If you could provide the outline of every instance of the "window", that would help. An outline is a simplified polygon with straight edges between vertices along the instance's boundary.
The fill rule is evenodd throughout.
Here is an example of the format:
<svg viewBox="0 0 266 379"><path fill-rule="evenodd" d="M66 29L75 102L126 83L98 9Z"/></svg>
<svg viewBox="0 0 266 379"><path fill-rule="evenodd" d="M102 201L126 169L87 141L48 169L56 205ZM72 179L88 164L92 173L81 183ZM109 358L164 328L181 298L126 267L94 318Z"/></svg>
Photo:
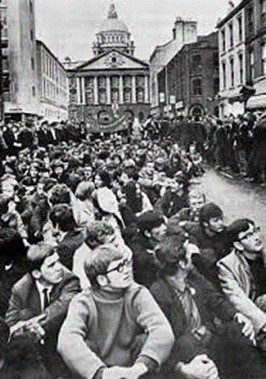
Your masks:
<svg viewBox="0 0 266 379"><path fill-rule="evenodd" d="M223 89L226 89L227 80L226 73L226 63L224 62L222 63L222 67L223 83Z"/></svg>
<svg viewBox="0 0 266 379"><path fill-rule="evenodd" d="M239 80L240 84L243 84L243 55L241 54L239 54Z"/></svg>
<svg viewBox="0 0 266 379"><path fill-rule="evenodd" d="M219 65L219 56L217 52L213 53L213 65L214 67L218 67Z"/></svg>
<svg viewBox="0 0 266 379"><path fill-rule="evenodd" d="M230 60L230 71L231 83L231 87L234 87L235 83L234 78L234 60L232 57Z"/></svg>
<svg viewBox="0 0 266 379"><path fill-rule="evenodd" d="M233 23L229 24L229 33L230 47L233 47L234 43L234 37L233 24L231 24Z"/></svg>
<svg viewBox="0 0 266 379"><path fill-rule="evenodd" d="M114 88L118 88L119 86L119 76L112 76L111 79L111 87Z"/></svg>
<svg viewBox="0 0 266 379"><path fill-rule="evenodd" d="M85 95L85 101L87 105L94 104L94 92L92 88L88 88L87 90L86 88Z"/></svg>
<svg viewBox="0 0 266 379"><path fill-rule="evenodd" d="M264 26L266 26L266 0L261 0L261 13L260 11L261 17L261 24L262 28Z"/></svg>
<svg viewBox="0 0 266 379"><path fill-rule="evenodd" d="M106 78L107 77L102 77L104 76L98 78L98 83L99 87L106 87L106 81L107 83Z"/></svg>
<svg viewBox="0 0 266 379"><path fill-rule="evenodd" d="M34 58L31 58L31 64L32 70L35 70L35 63Z"/></svg>
<svg viewBox="0 0 266 379"><path fill-rule="evenodd" d="M248 8L248 13L247 11L248 17L248 28L249 34L253 34L254 30L254 16L253 7L249 7L251 8Z"/></svg>
<svg viewBox="0 0 266 379"><path fill-rule="evenodd" d="M107 94L105 89L101 88L99 90L99 103L102 104L106 104L107 102Z"/></svg>
<svg viewBox="0 0 266 379"><path fill-rule="evenodd" d="M35 86L32 86L32 96L35 97L36 95L36 91Z"/></svg>
<svg viewBox="0 0 266 379"><path fill-rule="evenodd" d="M261 46L261 55L262 71L262 75L266 75L266 42L264 42Z"/></svg>
<svg viewBox="0 0 266 379"><path fill-rule="evenodd" d="M192 58L192 68L193 70L197 70L201 69L202 62L201 55L194 55Z"/></svg>
<svg viewBox="0 0 266 379"><path fill-rule="evenodd" d="M224 52L226 49L226 41L225 34L225 30L222 30L221 33L222 50Z"/></svg>
<svg viewBox="0 0 266 379"><path fill-rule="evenodd" d="M242 16L241 16L239 17L238 18L238 32L239 42L241 42L243 38L243 29L242 20Z"/></svg>
<svg viewBox="0 0 266 379"><path fill-rule="evenodd" d="M124 91L124 102L127 103L131 103L132 101L132 93L131 88L125 88Z"/></svg>
<svg viewBox="0 0 266 379"><path fill-rule="evenodd" d="M254 65L255 61L254 51L252 48L249 52L249 56L250 72L250 78L251 80L254 79L255 75L255 70L253 69L255 69Z"/></svg>
<svg viewBox="0 0 266 379"><path fill-rule="evenodd" d="M119 93L118 89L113 88L111 91L111 102L114 103L118 103L119 101Z"/></svg>
<svg viewBox="0 0 266 379"><path fill-rule="evenodd" d="M202 95L202 83L200 78L196 78L198 79L194 79L192 82L193 95Z"/></svg>
<svg viewBox="0 0 266 379"><path fill-rule="evenodd" d="M219 77L217 77L213 79L213 90L215 96L219 91Z"/></svg>
<svg viewBox="0 0 266 379"><path fill-rule="evenodd" d="M140 87L140 88L137 89L137 103L143 103L144 101L144 89Z"/></svg>

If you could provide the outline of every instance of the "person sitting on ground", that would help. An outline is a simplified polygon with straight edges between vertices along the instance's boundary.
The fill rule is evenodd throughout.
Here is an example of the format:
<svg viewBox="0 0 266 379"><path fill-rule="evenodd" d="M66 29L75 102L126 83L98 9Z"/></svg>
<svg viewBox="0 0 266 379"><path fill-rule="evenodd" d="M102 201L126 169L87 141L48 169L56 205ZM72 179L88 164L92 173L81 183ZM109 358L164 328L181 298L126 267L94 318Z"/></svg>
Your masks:
<svg viewBox="0 0 266 379"><path fill-rule="evenodd" d="M84 229L78 228L78 227L75 221L72 209L69 205L65 204L57 204L51 209L50 216L50 220L52 221L53 229L53 235L57 244L57 251L61 261L69 270L72 270L73 264L73 257L76 250L81 246L84 241L85 237Z"/></svg>
<svg viewBox="0 0 266 379"><path fill-rule="evenodd" d="M27 252L27 272L13 287L8 309L5 318L6 322L11 329L11 335L22 335L26 332L34 333L38 339L44 343L43 348L43 358L46 362L46 367L52 367L55 372L65 366L60 363L60 357L56 358L56 347L57 335L66 315L70 301L80 290L79 279L75 276L60 263L58 255L54 247L42 243L37 245L32 245Z"/></svg>
<svg viewBox="0 0 266 379"><path fill-rule="evenodd" d="M221 378L233 377L239 379L243 377L243 371L250 378L263 373L266 365L254 344L254 330L250 320L232 306L220 292L193 267L192 256L199 253L197 246L190 241L184 232L166 238L156 249L156 255L160 264L160 276L149 289L169 320L174 332L176 340L171 356L165 365L165 377L175 377L172 371L175 366L178 372L186 374L189 362L200 354L207 354L209 367L199 358L198 367L186 377L193 378L211 378L206 372L210 370L218 379L218 374L215 365L217 365ZM201 376L202 372L205 367L205 375Z"/></svg>
<svg viewBox="0 0 266 379"><path fill-rule="evenodd" d="M199 213L201 208L205 203L206 201L205 194L196 189L190 191L188 197L189 207L181 209L180 211L171 217L168 221L168 229L170 228L171 229L177 227L177 228L181 225L185 225L185 221L195 222L199 222Z"/></svg>
<svg viewBox="0 0 266 379"><path fill-rule="evenodd" d="M159 242L165 237L166 231L166 227L165 218L161 215L153 211L148 211L140 216L137 220L136 229L132 232L132 236L128 239L127 244L133 252L133 266L134 278L137 283L142 284L149 287L155 279L158 267L157 266L154 253L154 249Z"/></svg>
<svg viewBox="0 0 266 379"><path fill-rule="evenodd" d="M167 320L147 289L134 283L132 279L132 262L130 258L125 258L120 250L111 245L101 245L94 250L93 255L85 265L85 271L93 287L85 291L75 297L70 305L67 317L61 329L58 340L58 350L72 372L84 378L90 379L95 378L110 378L114 379L127 378L137 378L149 371L157 370L168 357L174 341L171 328ZM144 341L135 358L134 347L139 336L144 336Z"/></svg>
<svg viewBox="0 0 266 379"><path fill-rule="evenodd" d="M76 251L73 258L73 272L80 280L80 284L82 289L90 288L90 283L85 272L84 265L85 261L88 261L92 255L95 248L99 246L104 244L108 244L113 243L116 247L120 246L120 249L124 248L126 255L133 255L129 248L125 245L121 246L120 240L117 239L114 228L109 224L103 221L94 221L86 226L86 237L84 242Z"/></svg>
<svg viewBox="0 0 266 379"><path fill-rule="evenodd" d="M11 290L14 284L27 272L26 263L26 256L27 250L19 233L15 229L11 228L2 228L0 231L0 317L4 317L6 312L8 308L9 301L11 294Z"/></svg>
<svg viewBox="0 0 266 379"><path fill-rule="evenodd" d="M13 228L19 233L22 238L25 245L26 246L28 246L28 235L25 226L19 213L17 212L16 207L17 196L16 195L11 197L7 195L1 194L0 197L0 228L5 227L9 227Z"/></svg>
<svg viewBox="0 0 266 379"><path fill-rule="evenodd" d="M238 219L229 225L227 229L228 238L232 243L232 250L229 255L223 258L217 263L222 290L235 307L249 318L252 322L255 329L259 347L266 351L266 269L263 256L264 250L260 233L260 228L256 226L253 220L247 219Z"/></svg>
<svg viewBox="0 0 266 379"><path fill-rule="evenodd" d="M214 203L207 203L200 208L199 215L199 223L186 222L182 227L194 240L201 252L200 257L195 257L194 263L203 275L214 284L215 284L217 288L220 288L217 272L216 262L229 252L229 243L227 240L226 228L224 224L223 213L222 209Z"/></svg>
<svg viewBox="0 0 266 379"><path fill-rule="evenodd" d="M36 340L31 334L10 339L10 330L4 319L0 318L0 336L1 334L0 343L0 379L12 379L16 378L23 379L52 379L52 377L43 365L41 356L38 350Z"/></svg>

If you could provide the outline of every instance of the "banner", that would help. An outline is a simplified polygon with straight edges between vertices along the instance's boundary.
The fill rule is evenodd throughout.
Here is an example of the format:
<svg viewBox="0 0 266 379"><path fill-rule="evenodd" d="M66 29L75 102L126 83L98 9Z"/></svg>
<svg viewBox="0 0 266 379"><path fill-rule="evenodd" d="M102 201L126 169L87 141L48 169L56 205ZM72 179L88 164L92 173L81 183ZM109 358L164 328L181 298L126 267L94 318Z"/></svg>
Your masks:
<svg viewBox="0 0 266 379"><path fill-rule="evenodd" d="M99 133L104 132L108 133L113 132L117 132L121 130L124 130L128 128L128 122L127 117L124 115L117 119L116 119L110 122L111 123L104 124L97 122L95 119L91 118L87 121L87 131L90 133Z"/></svg>

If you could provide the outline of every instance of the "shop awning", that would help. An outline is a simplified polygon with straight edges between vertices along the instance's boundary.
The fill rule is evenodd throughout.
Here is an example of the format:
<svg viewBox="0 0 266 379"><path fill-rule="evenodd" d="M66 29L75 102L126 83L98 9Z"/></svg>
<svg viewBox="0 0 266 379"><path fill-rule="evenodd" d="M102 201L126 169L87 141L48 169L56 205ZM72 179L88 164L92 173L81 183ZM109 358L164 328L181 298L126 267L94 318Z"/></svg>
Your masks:
<svg viewBox="0 0 266 379"><path fill-rule="evenodd" d="M248 99L247 104L247 109L251 109L249 110L256 109L266 109L266 94L259 94L261 95L252 96Z"/></svg>

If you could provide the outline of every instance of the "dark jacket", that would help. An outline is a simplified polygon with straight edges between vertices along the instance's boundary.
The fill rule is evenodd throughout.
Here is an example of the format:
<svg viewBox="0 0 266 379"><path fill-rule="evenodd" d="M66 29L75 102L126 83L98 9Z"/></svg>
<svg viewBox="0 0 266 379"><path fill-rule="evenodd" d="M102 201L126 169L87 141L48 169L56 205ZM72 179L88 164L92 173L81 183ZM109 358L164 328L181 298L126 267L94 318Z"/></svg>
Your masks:
<svg viewBox="0 0 266 379"><path fill-rule="evenodd" d="M151 286L150 291L160 306L172 326L176 341L172 356L170 362L172 358L172 363L176 363L180 360L189 360L192 358L182 346L184 335L193 341L195 337L187 329L187 320L181 303L172 286L164 278L160 278ZM215 330L216 326L215 321L218 318L225 322L231 321L237 312L233 305L231 305L221 293L217 291L213 285L208 281L194 268L188 277L187 284L196 290L194 299L200 314L203 324L210 330Z"/></svg>
<svg viewBox="0 0 266 379"><path fill-rule="evenodd" d="M21 320L27 320L41 314L41 304L38 290L36 286L35 281L29 273L26 273L13 287L8 310L6 314L6 322L11 327ZM48 307L43 312L47 316L42 322L43 328L48 332L57 333L66 315L69 303L74 296L79 292L80 292L79 279L70 272L70 271L63 267L64 274L62 281L54 286L51 293L51 301Z"/></svg>

